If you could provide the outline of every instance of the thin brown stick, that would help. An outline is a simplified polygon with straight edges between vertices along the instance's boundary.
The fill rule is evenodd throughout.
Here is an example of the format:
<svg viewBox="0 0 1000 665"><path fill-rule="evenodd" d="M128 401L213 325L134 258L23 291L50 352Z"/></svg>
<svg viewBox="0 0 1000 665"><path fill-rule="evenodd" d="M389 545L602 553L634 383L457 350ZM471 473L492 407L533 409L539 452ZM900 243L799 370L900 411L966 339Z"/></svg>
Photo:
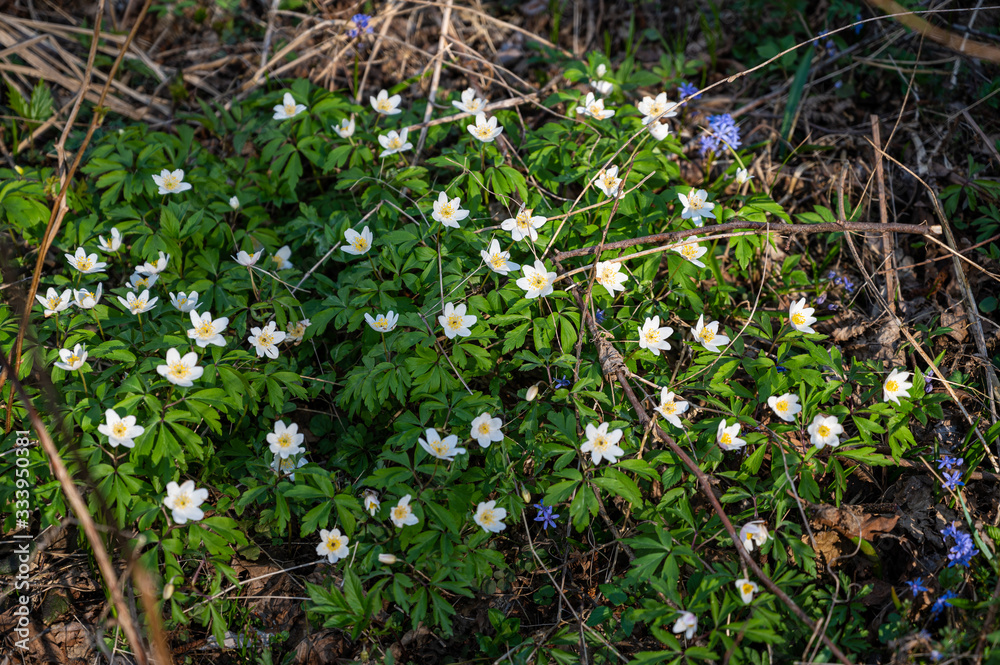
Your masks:
<svg viewBox="0 0 1000 665"><path fill-rule="evenodd" d="M874 114L870 116L872 130L873 142L876 148L875 153L875 173L878 189L878 199L880 218L883 228L888 224L888 217L881 146L880 128L878 116ZM882 234L882 247L885 258L885 269L886 297L892 314L896 314L895 269L893 237L890 232L883 230Z"/></svg>
<svg viewBox="0 0 1000 665"><path fill-rule="evenodd" d="M879 233L885 230L893 232L923 235L935 234L939 232L936 227L905 224L881 224L857 222L838 222L811 224L778 224L741 220L716 225L668 232L608 243L603 246L603 251L623 249L642 244L658 244L667 243L702 234L744 229L757 230L763 233L777 233L781 234L800 233L862 232L874 232ZM567 258L595 254L599 248L594 246L554 253L553 259L559 261Z"/></svg>
<svg viewBox="0 0 1000 665"><path fill-rule="evenodd" d="M415 166L418 162L426 141L427 129L426 124L429 120L434 110L434 105L439 84L441 71L447 49L447 37L451 22L451 17L453 6L453 0L447 0L442 16L442 22L438 45L438 51L436 55L429 94L423 120L425 126L421 129L411 165Z"/></svg>
<svg viewBox="0 0 1000 665"><path fill-rule="evenodd" d="M97 564L107 586L118 615L117 619L123 630L140 665L146 665L148 661L143 645L116 577L115 571L101 537L87 506L62 460L56 447L48 431L18 378L16 371L11 371L10 379L12 395L17 392L40 443L48 458L53 472L60 484L73 511L76 515L92 548ZM11 369L6 358L0 353L0 361L5 371Z"/></svg>

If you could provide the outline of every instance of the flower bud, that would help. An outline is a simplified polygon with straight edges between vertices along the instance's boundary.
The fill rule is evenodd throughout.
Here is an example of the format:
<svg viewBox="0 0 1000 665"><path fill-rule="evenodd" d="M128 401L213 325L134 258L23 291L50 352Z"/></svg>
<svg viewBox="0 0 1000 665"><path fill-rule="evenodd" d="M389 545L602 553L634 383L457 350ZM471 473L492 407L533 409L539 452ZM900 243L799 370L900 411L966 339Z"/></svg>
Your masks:
<svg viewBox="0 0 1000 665"><path fill-rule="evenodd" d="M537 396L539 391L538 384L535 384L528 388L525 398L529 402L534 400Z"/></svg>
<svg viewBox="0 0 1000 665"><path fill-rule="evenodd" d="M393 564L397 562L397 557L391 554L382 553L378 557L379 562L385 564Z"/></svg>
<svg viewBox="0 0 1000 665"><path fill-rule="evenodd" d="M520 484L520 494L525 503L530 503L531 496L524 484Z"/></svg>
<svg viewBox="0 0 1000 665"><path fill-rule="evenodd" d="M173 584L171 583L164 586L163 592L163 600L168 600L171 598L175 588Z"/></svg>

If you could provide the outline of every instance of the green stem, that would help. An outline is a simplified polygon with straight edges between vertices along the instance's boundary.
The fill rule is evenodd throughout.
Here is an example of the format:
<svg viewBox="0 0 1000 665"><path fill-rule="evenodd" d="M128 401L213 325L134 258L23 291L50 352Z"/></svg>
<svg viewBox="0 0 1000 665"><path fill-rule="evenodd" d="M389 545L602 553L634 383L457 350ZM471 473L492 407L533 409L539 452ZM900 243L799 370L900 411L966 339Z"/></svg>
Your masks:
<svg viewBox="0 0 1000 665"><path fill-rule="evenodd" d="M83 383L83 388L85 395L89 395L85 378L82 368L78 370L80 376Z"/></svg>
<svg viewBox="0 0 1000 665"><path fill-rule="evenodd" d="M141 317L141 313L137 313L137 317L140 324L140 328L142 336L143 342L145 345L146 341L146 340L144 332L144 325Z"/></svg>
<svg viewBox="0 0 1000 665"><path fill-rule="evenodd" d="M391 360L391 357L388 350L386 341L384 333L380 333L384 349L385 350L387 362Z"/></svg>
<svg viewBox="0 0 1000 665"><path fill-rule="evenodd" d="M100 333L102 341L106 341L106 337L103 331L102 324L101 326L100 320L96 312L96 305L94 309L93 307L91 310L94 316L96 322L99 328Z"/></svg>

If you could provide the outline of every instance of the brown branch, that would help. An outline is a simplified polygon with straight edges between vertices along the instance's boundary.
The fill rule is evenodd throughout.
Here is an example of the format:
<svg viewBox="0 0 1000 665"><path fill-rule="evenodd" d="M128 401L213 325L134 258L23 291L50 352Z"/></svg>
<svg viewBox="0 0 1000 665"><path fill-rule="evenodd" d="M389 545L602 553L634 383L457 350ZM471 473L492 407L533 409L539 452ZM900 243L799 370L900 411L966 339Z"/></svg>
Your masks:
<svg viewBox="0 0 1000 665"><path fill-rule="evenodd" d="M764 233L788 234L793 233L872 232L876 233L890 232L926 235L938 233L937 227L905 224L883 224L856 222L840 222L809 224L776 224L743 220L739 220L716 225L668 232L603 244L603 251L623 249L642 244L662 243L680 240L689 237L707 233L715 233L741 229L755 230ZM557 262L567 258L597 253L598 247L592 246L563 252L557 252L552 258Z"/></svg>

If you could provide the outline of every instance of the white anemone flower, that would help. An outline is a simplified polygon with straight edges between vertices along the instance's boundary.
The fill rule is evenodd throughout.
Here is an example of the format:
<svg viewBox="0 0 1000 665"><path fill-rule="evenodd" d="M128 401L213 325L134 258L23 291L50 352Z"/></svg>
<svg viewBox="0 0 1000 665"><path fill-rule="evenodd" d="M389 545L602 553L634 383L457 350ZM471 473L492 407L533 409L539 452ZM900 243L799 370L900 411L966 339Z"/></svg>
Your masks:
<svg viewBox="0 0 1000 665"><path fill-rule="evenodd" d="M754 520L742 526L739 533L739 538L748 552L752 552L755 547L760 547L767 541L769 536L766 524L763 520Z"/></svg>
<svg viewBox="0 0 1000 665"><path fill-rule="evenodd" d="M527 265L521 266L521 271L524 276L516 281L516 285L520 288L526 291L525 298L545 297L554 291L554 283L557 273L548 271L541 260L536 259L534 263L534 267Z"/></svg>
<svg viewBox="0 0 1000 665"><path fill-rule="evenodd" d="M371 489L367 489L364 494L363 505L365 510L369 512L370 515L374 517L377 513L381 505L376 491Z"/></svg>
<svg viewBox="0 0 1000 665"><path fill-rule="evenodd" d="M123 446L127 448L134 448L134 439L145 432L145 427L136 424L136 417L132 415L127 415L123 418L118 416L117 412L113 409L107 409L105 414L106 418L104 423L98 425L98 431L108 437L109 444L113 447Z"/></svg>
<svg viewBox="0 0 1000 665"><path fill-rule="evenodd" d="M506 509L496 507L496 500L485 502L480 502L477 507L474 517L474 521L486 531L490 533L497 533L504 530L506 527L502 520L508 515Z"/></svg>
<svg viewBox="0 0 1000 665"><path fill-rule="evenodd" d="M613 91L614 86L613 82L602 80L597 80L591 79L589 82L590 87L598 94L605 97Z"/></svg>
<svg viewBox="0 0 1000 665"><path fill-rule="evenodd" d="M660 328L660 319L658 315L651 318L646 318L644 323L638 331L640 348L645 348L658 357L661 350L671 350L671 345L667 339L673 332L673 328L666 326Z"/></svg>
<svg viewBox="0 0 1000 665"><path fill-rule="evenodd" d="M532 242L537 241L538 236L537 229L541 227L546 221L545 216L532 216L533 210L522 207L519 211L516 217L508 218L501 223L501 229L510 232L513 241L517 242L527 237Z"/></svg>
<svg viewBox="0 0 1000 665"><path fill-rule="evenodd" d="M286 327L286 343L292 343L296 345L300 344L302 341L306 330L311 323L310 319L303 319L295 323L289 322Z"/></svg>
<svg viewBox="0 0 1000 665"><path fill-rule="evenodd" d="M661 118L669 118L677 115L677 104L668 101L665 91L653 98L645 95L643 99L637 106L637 110L643 114L642 124L647 125Z"/></svg>
<svg viewBox="0 0 1000 665"><path fill-rule="evenodd" d="M339 529L328 530L320 529L320 543L316 546L316 551L319 556L326 556L330 564L335 563L339 560L345 558L349 555L349 550L348 545L349 539L346 535L342 535Z"/></svg>
<svg viewBox="0 0 1000 665"><path fill-rule="evenodd" d="M181 356L177 349L172 348L167 351L165 358L166 364L157 366L156 371L162 376L175 385L183 387L189 387L193 385L193 381L201 378L205 369L197 365L198 355L193 351Z"/></svg>
<svg viewBox="0 0 1000 665"><path fill-rule="evenodd" d="M493 418L489 413L484 412L472 421L471 426L471 432L470 436L477 441L482 448L488 448L492 442L498 442L504 440L504 435L502 431L502 420L499 418Z"/></svg>
<svg viewBox="0 0 1000 665"><path fill-rule="evenodd" d="M913 383L906 380L910 377L911 372L900 372L894 368L887 377L883 385L883 396L886 401L892 401L899 405L899 396L909 397L908 390L912 387Z"/></svg>
<svg viewBox="0 0 1000 665"><path fill-rule="evenodd" d="M584 115L589 116L599 121L613 117L617 111L610 109L605 109L604 104L604 100L596 98L593 92L589 92L586 97L582 106L575 107L577 115Z"/></svg>
<svg viewBox="0 0 1000 665"><path fill-rule="evenodd" d="M685 639L692 639L697 629L698 623L698 619L693 613L685 611L681 613L680 617L676 621L673 627L672 632L676 634L684 633Z"/></svg>
<svg viewBox="0 0 1000 665"><path fill-rule="evenodd" d="M213 319L209 310L201 314L193 310L188 313L193 327L187 331L187 336L195 341L198 347L205 348L210 344L222 347L226 345L225 339L221 334L229 324L229 317Z"/></svg>
<svg viewBox="0 0 1000 665"><path fill-rule="evenodd" d="M287 476L290 481L294 482L295 478L295 470L309 463L304 457L293 457L283 458L279 456L275 456L270 465L271 469L279 476Z"/></svg>
<svg viewBox="0 0 1000 665"><path fill-rule="evenodd" d="M419 519L414 513L410 504L411 495L407 494L402 497L394 507L390 510L390 518L396 527L401 528L410 525L414 525L419 523Z"/></svg>
<svg viewBox="0 0 1000 665"><path fill-rule="evenodd" d="M235 210L239 209L240 203L238 197L234 195L230 198L228 202L231 208Z"/></svg>
<svg viewBox="0 0 1000 665"><path fill-rule="evenodd" d="M452 105L462 111L475 115L485 110L488 101L483 98L478 98L475 90L470 87L461 93L461 100L452 101Z"/></svg>
<svg viewBox="0 0 1000 665"><path fill-rule="evenodd" d="M476 124L467 126L468 130L473 137L484 143L491 143L503 132L503 126L498 126L496 117L492 117L487 120L485 113L478 113L476 116Z"/></svg>
<svg viewBox="0 0 1000 665"><path fill-rule="evenodd" d="M73 293L71 289L64 290L61 294L55 289L50 287L47 291L45 297L36 294L36 300L44 307L44 316L47 317L65 310L70 306Z"/></svg>
<svg viewBox="0 0 1000 665"><path fill-rule="evenodd" d="M456 197L450 200L445 192L440 192L437 201L433 202L433 207L432 218L442 223L442 225L454 228L460 228L458 222L468 217L471 211L462 209L460 197Z"/></svg>
<svg viewBox="0 0 1000 665"><path fill-rule="evenodd" d="M388 553L382 553L378 555L378 561L383 564L389 564L387 565L395 564L398 560L396 556L392 554Z"/></svg>
<svg viewBox="0 0 1000 665"><path fill-rule="evenodd" d="M740 578L735 581L735 585L743 603L748 605L752 602L754 594L759 591L758 585L746 578Z"/></svg>
<svg viewBox="0 0 1000 665"><path fill-rule="evenodd" d="M85 275L102 271L107 265L107 263L98 261L99 257L97 253L92 253L88 255L86 251L83 247L77 247L75 254L64 254L70 265Z"/></svg>
<svg viewBox="0 0 1000 665"><path fill-rule="evenodd" d="M59 349L60 361L55 362L54 366L67 371L75 371L81 368L88 358L88 353L84 344L76 344L73 349Z"/></svg>
<svg viewBox="0 0 1000 665"><path fill-rule="evenodd" d="M373 241L373 235L367 225L359 233L353 229L347 229L345 232L345 240L347 244L341 247L341 250L353 255L362 255L366 253L371 249Z"/></svg>
<svg viewBox="0 0 1000 665"><path fill-rule="evenodd" d="M401 102L401 96L397 94L390 97L387 90L382 89L375 98L370 96L370 103L372 107L378 114L388 116L400 114L402 110L398 108Z"/></svg>
<svg viewBox="0 0 1000 665"><path fill-rule="evenodd" d="M153 174L152 178L154 182L158 187L158 195L164 195L183 192L191 189L192 185L184 181L184 170L180 169L172 171L164 168L159 175Z"/></svg>
<svg viewBox="0 0 1000 665"><path fill-rule="evenodd" d="M596 282L605 288L612 297L616 296L616 291L625 291L624 282L628 280L628 274L620 272L622 265L620 262L609 262L598 262L596 266Z"/></svg>
<svg viewBox="0 0 1000 665"><path fill-rule="evenodd" d="M100 301L103 294L103 284L99 283L95 291L91 291L85 288L74 291L74 301L76 305L82 309L93 309Z"/></svg>
<svg viewBox="0 0 1000 665"><path fill-rule="evenodd" d="M131 290L147 289L153 286L159 278L159 274L145 275L137 271L130 276L128 287Z"/></svg>
<svg viewBox="0 0 1000 665"><path fill-rule="evenodd" d="M294 267L290 260L291 250L290 246L284 245L271 256L276 270L288 270Z"/></svg>
<svg viewBox="0 0 1000 665"><path fill-rule="evenodd" d="M403 128L399 133L394 130L390 130L385 134L378 136L378 140L383 149L379 155L380 159L406 150L412 149L413 145L407 141L408 128Z"/></svg>
<svg viewBox="0 0 1000 665"><path fill-rule="evenodd" d="M189 312L197 308L199 295L198 292L193 291L189 293L181 292L176 294L172 293L169 294L171 303L176 309L182 312Z"/></svg>
<svg viewBox="0 0 1000 665"><path fill-rule="evenodd" d="M719 325L719 321L713 321L706 325L704 322L704 316L701 314L696 326L692 331L695 338L705 349L716 354L720 352L720 346L725 346L730 342L730 338L723 334L718 334Z"/></svg>
<svg viewBox="0 0 1000 665"><path fill-rule="evenodd" d="M506 276L508 272L520 270L520 265L510 261L510 253L505 251L501 251L499 240L493 238L487 250L481 250L481 256L486 265L493 271Z"/></svg>
<svg viewBox="0 0 1000 665"><path fill-rule="evenodd" d="M843 428L838 421L837 416L825 416L818 413L807 429L811 439L811 443L820 449L826 446L836 447L840 445L839 435L843 433Z"/></svg>
<svg viewBox="0 0 1000 665"><path fill-rule="evenodd" d="M149 276L158 275L166 269L171 255L159 251L157 260L153 261L148 261L141 265L135 268L135 272Z"/></svg>
<svg viewBox="0 0 1000 665"><path fill-rule="evenodd" d="M295 422L286 426L283 421L275 421L274 431L266 435L266 439L269 444L269 450L278 457L285 459L306 451L302 446L304 440L304 434L298 432L298 426Z"/></svg>
<svg viewBox="0 0 1000 665"><path fill-rule="evenodd" d="M373 318L370 314L365 313L364 317L369 326L374 330L381 333L386 333L392 331L396 327L399 315L390 310L384 315L379 313Z"/></svg>
<svg viewBox="0 0 1000 665"><path fill-rule="evenodd" d="M665 388L661 388L660 404L654 409L669 422L676 427L683 428L683 424L679 417L679 415L687 411L689 407L689 402L678 399L679 396Z"/></svg>
<svg viewBox="0 0 1000 665"><path fill-rule="evenodd" d="M739 422L727 427L725 417L720 422L717 431L717 443L724 451L730 451L740 449L746 445L746 441L738 437L741 426Z"/></svg>
<svg viewBox="0 0 1000 665"><path fill-rule="evenodd" d="M335 125L333 128L341 138L348 139L355 133L356 125L354 118L353 117L349 119L342 119L339 126Z"/></svg>
<svg viewBox="0 0 1000 665"><path fill-rule="evenodd" d="M705 189L697 190L692 189L687 195L678 193L678 198L684 207L682 211L682 219L690 219L697 227L701 227L704 223L703 218L716 218L716 216L712 211L716 204L707 201L707 193Z"/></svg>
<svg viewBox="0 0 1000 665"><path fill-rule="evenodd" d="M457 435L452 435L442 438L435 428L428 428L425 433L426 439L422 437L418 439L420 446L433 457L450 462L454 460L455 456L459 454L463 454L467 452L465 448L457 446L458 440Z"/></svg>
<svg viewBox="0 0 1000 665"><path fill-rule="evenodd" d="M695 265L700 268L706 268L705 264L699 260L703 256L708 252L708 248L703 246L696 242L691 242L671 248L680 254L686 259Z"/></svg>
<svg viewBox="0 0 1000 665"><path fill-rule="evenodd" d="M158 297L154 297L150 299L148 290L143 290L137 297L135 293L129 292L126 299L119 296L117 298L121 305L134 315L138 315L150 311L158 301Z"/></svg>
<svg viewBox="0 0 1000 665"><path fill-rule="evenodd" d="M608 431L609 423L601 423L596 427L592 424L587 425L585 431L586 440L581 447L581 452L585 453L590 452L592 461L597 466L604 458L611 464L617 463L619 457L624 456L624 451L618 444L623 435L623 430L619 429Z"/></svg>
<svg viewBox="0 0 1000 665"><path fill-rule="evenodd" d="M282 104L273 107L274 112L273 117L274 120L283 120L292 118L303 112L307 109L306 105L298 104L290 93L286 92L283 96Z"/></svg>
<svg viewBox="0 0 1000 665"><path fill-rule="evenodd" d="M179 486L176 482L170 481L166 486L167 495L163 503L165 507L171 509L174 522L182 525L188 521L200 521L204 516L204 512L198 507L208 499L208 489L196 489L193 480L188 480Z"/></svg>
<svg viewBox="0 0 1000 665"><path fill-rule="evenodd" d="M443 315L438 316L438 321L442 326L448 339L453 339L457 336L466 337L471 335L470 327L476 323L477 317L473 315L466 315L466 305L463 303L456 305L450 302L445 305Z"/></svg>
<svg viewBox="0 0 1000 665"><path fill-rule="evenodd" d="M276 359L279 354L277 345L285 339L286 332L277 330L275 321L271 321L262 328L253 326L250 330L251 334L247 341L253 346L258 357L266 356L272 359Z"/></svg>
<svg viewBox="0 0 1000 665"><path fill-rule="evenodd" d="M742 185L754 177L749 175L747 169L743 168L738 168L736 173L734 182L738 185Z"/></svg>
<svg viewBox="0 0 1000 665"><path fill-rule="evenodd" d="M775 413L778 417L787 422L794 422L796 414L802 411L798 396L790 393L786 393L779 396L772 396L768 398L767 402L769 406Z"/></svg>
<svg viewBox="0 0 1000 665"><path fill-rule="evenodd" d="M816 331L810 326L818 320L812 315L815 310L805 306L807 301L803 298L797 302L793 302L789 308L789 317L791 326L796 330L800 332L811 334Z"/></svg>
<svg viewBox="0 0 1000 665"><path fill-rule="evenodd" d="M256 252L252 253L240 250L236 256L231 256L231 258L241 265L249 268L256 264L264 250L264 248L262 248Z"/></svg>
<svg viewBox="0 0 1000 665"><path fill-rule="evenodd" d="M614 165L606 169L601 169L595 178L595 185L607 196L613 198L617 196L623 198L625 193L622 187L623 179L617 177L618 171L618 166Z"/></svg>
<svg viewBox="0 0 1000 665"><path fill-rule="evenodd" d="M102 236L98 236L99 245L101 250L109 253L118 251L122 243L122 237L120 231L116 228L113 227L110 232L110 238L106 239Z"/></svg>
<svg viewBox="0 0 1000 665"><path fill-rule="evenodd" d="M647 128L651 136L657 141L661 141L671 134L670 125L665 123L661 123L657 120L648 124Z"/></svg>

